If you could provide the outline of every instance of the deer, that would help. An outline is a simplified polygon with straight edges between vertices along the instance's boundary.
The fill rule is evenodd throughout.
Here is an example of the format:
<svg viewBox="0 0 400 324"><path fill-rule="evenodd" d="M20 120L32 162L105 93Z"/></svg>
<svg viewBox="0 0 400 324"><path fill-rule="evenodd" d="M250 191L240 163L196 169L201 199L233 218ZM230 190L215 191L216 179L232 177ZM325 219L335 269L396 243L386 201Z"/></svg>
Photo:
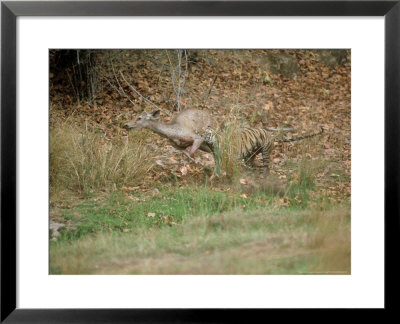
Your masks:
<svg viewBox="0 0 400 324"><path fill-rule="evenodd" d="M206 129L210 128L215 129L217 126L216 120L210 114L205 111L194 109L186 109L173 116L170 122L164 123L159 121L160 115L160 110L156 110L150 113L144 112L124 125L126 129L141 129L145 128L150 130L169 140L173 147L182 151L191 158L194 159L194 154L198 149L208 153L213 153L211 144L206 141L203 135ZM187 154L186 148L190 147L189 154Z"/></svg>
<svg viewBox="0 0 400 324"><path fill-rule="evenodd" d="M218 129L216 120L210 114L205 111L194 109L188 109L174 115L169 123L164 123L159 121L160 115L160 110L158 109L150 113L144 112L124 125L125 129L141 129L146 128L168 139L174 147L186 154L189 158L194 159L194 154L198 149L213 155L215 163L215 174L220 175L219 157L217 153L218 142L217 141L218 135L213 133ZM255 154L262 152L263 156L263 165L266 173L269 173L268 159L273 147L274 142L291 142L315 136L322 133L323 129L318 133L311 134L289 139L276 139L277 135L271 136L267 131L279 132L283 131L293 131L293 128L248 128L239 129L241 142L240 147L240 159L249 158L254 159ZM185 149L190 147L189 154Z"/></svg>

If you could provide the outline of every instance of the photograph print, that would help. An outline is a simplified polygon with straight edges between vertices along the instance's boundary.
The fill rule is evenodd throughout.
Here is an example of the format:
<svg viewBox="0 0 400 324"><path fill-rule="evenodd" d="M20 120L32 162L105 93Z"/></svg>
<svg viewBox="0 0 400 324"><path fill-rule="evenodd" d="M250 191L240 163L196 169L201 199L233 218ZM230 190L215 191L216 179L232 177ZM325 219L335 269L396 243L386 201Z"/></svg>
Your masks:
<svg viewBox="0 0 400 324"><path fill-rule="evenodd" d="M49 219L49 273L53 275L74 274L172 274L231 275L236 274L351 275L351 51L347 49L166 49L49 49L49 172L50 194Z"/></svg>

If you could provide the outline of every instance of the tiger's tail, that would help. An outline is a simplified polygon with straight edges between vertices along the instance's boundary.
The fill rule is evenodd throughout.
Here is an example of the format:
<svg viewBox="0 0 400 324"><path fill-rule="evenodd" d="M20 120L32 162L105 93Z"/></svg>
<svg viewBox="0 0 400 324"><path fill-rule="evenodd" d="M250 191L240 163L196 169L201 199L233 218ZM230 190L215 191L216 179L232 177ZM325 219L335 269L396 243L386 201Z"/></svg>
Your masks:
<svg viewBox="0 0 400 324"><path fill-rule="evenodd" d="M312 134L302 136L288 139L275 139L275 142L292 142L301 140L312 137L322 134L324 131L323 127L322 126L320 132Z"/></svg>

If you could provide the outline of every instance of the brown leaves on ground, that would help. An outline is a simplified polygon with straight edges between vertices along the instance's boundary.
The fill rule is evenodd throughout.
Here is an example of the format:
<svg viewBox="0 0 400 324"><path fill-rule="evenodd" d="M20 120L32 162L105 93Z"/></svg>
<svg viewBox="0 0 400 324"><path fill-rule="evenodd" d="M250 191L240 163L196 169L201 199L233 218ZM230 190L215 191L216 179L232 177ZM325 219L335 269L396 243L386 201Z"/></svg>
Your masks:
<svg viewBox="0 0 400 324"><path fill-rule="evenodd" d="M189 50L190 61L181 103L184 108L207 109L220 123L231 113L248 125L259 127L292 127L297 131L283 136L294 137L318 132L322 126L325 134L301 142L285 143L276 143L271 159L272 163L271 173L281 179L296 178L296 165L306 159L320 165L315 167L317 189L323 194L339 200L350 196L351 137L351 105L350 76L351 60L341 66L329 67L318 61L317 50ZM116 140L127 136L127 131L120 127L142 110L153 110L152 106L131 90L128 84L120 80L120 89L117 83L109 61L111 56L116 75L120 70L141 94L165 110L176 112L176 100L171 78L170 67L164 50L104 50L98 52L98 90L94 102L74 102L74 95L67 78L55 77L50 79L51 124L69 118L76 122L101 132L106 140ZM156 167L147 177L144 184L165 181L174 175L183 185L192 179L204 178L204 167L214 167L211 155L196 151L196 163L171 146L167 140L148 131L147 145L157 152ZM260 62L270 52L288 54L296 58L300 69L295 77L289 78L270 73ZM164 114L164 121L170 119Z"/></svg>

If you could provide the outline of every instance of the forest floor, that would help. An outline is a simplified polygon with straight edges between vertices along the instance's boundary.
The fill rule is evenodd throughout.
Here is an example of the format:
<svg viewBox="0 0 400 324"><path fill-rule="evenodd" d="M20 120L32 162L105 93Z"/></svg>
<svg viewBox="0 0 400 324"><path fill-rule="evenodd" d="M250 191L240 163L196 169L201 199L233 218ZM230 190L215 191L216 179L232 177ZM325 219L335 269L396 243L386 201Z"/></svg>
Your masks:
<svg viewBox="0 0 400 324"><path fill-rule="evenodd" d="M132 91L131 86L166 112L175 112L177 108L171 73L171 60L163 50L116 50L102 52L98 56L98 91L93 100L76 102L76 89L68 85L68 69L51 71L50 92L50 274L124 273L235 274L292 274L315 273L350 274L351 112L351 59L341 66L329 67L319 61L317 50L198 50L191 54L180 105L184 108L206 109L220 123L235 118L243 125L262 127L291 127L296 131L284 136L293 137L315 133L324 128L323 134L301 141L289 143L276 143L271 158L271 175L265 178L257 167L254 171L243 168L234 177L213 177L213 157L209 154L197 150L195 162L171 146L167 140L146 130L128 132L121 126L144 110L152 111L153 107ZM263 59L267 52L286 53L296 58L300 68L295 78L267 72ZM161 120L168 121L171 117L164 113Z"/></svg>

